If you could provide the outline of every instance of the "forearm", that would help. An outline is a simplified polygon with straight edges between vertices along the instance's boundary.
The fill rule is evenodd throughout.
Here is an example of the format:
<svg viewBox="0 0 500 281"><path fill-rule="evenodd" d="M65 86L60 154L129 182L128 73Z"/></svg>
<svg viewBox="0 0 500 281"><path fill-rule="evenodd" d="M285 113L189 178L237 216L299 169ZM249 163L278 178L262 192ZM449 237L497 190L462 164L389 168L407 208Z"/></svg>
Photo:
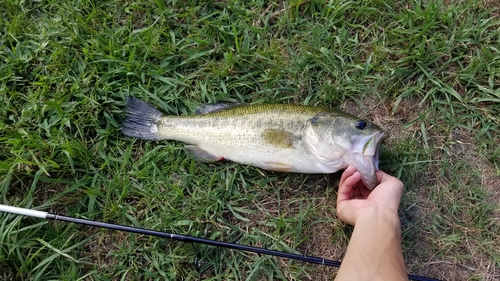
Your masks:
<svg viewBox="0 0 500 281"><path fill-rule="evenodd" d="M338 272L336 280L407 280L407 274L402 253L401 242L401 232L399 219L395 213L384 211L379 211L361 218L357 221L350 242L348 246L346 255Z"/></svg>

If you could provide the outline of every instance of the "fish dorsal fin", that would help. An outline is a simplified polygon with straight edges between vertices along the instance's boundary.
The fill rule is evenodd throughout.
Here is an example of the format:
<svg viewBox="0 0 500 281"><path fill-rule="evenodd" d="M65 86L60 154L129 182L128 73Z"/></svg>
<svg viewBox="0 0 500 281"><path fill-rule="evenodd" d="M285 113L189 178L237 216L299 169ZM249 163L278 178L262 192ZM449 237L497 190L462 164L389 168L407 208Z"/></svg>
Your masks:
<svg viewBox="0 0 500 281"><path fill-rule="evenodd" d="M300 141L300 137L295 135L292 133L278 129L266 129L262 134L263 139L268 143L274 146L281 148L294 148L295 144L299 139Z"/></svg>
<svg viewBox="0 0 500 281"><path fill-rule="evenodd" d="M239 103L211 103L209 104L203 104L196 108L195 113L196 114L204 114L217 112L225 110L236 107L242 105Z"/></svg>

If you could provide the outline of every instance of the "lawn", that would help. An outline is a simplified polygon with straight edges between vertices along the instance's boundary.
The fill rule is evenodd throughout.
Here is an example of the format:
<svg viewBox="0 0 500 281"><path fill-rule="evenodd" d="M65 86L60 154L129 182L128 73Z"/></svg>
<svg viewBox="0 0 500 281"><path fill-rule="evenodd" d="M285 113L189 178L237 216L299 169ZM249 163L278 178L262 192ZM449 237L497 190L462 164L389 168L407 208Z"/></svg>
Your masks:
<svg viewBox="0 0 500 281"><path fill-rule="evenodd" d="M182 143L171 141L142 141L124 136L120 131L127 96L142 98L169 115L192 114L200 104L225 101L256 104L283 103L330 106L352 113L378 124L391 135L381 147L381 169L400 178L406 184L400 209L405 260L409 273L447 280L500 280L500 2L493 0L381 1L341 0L245 1L134 1L2 0L0 8L0 203L108 222L341 260L353 229L336 218L335 205L339 174L309 175L272 172L230 162L198 163L186 154ZM338 269L242 252L63 223L0 213L0 280L332 280ZM198 269L193 263L197 258L201 263Z"/></svg>

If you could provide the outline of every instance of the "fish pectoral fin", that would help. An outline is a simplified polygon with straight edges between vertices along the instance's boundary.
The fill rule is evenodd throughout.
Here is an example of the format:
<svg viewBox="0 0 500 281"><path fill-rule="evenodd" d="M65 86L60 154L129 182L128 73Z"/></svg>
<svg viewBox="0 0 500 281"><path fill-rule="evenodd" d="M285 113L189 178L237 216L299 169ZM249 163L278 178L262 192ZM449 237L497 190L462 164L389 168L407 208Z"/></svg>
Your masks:
<svg viewBox="0 0 500 281"><path fill-rule="evenodd" d="M288 164L278 162L270 161L265 161L267 162L263 162L263 167L264 165L265 169L274 171L283 172L289 172L293 170L293 166Z"/></svg>
<svg viewBox="0 0 500 281"><path fill-rule="evenodd" d="M196 145L187 145L183 148L196 160L202 162L210 162L223 160L225 158L222 156L218 156L210 153Z"/></svg>
<svg viewBox="0 0 500 281"><path fill-rule="evenodd" d="M211 103L209 104L203 104L196 108L195 113L196 114L204 114L217 112L229 109L235 107L242 105L238 103Z"/></svg>
<svg viewBox="0 0 500 281"><path fill-rule="evenodd" d="M266 129L262 134L263 139L264 139L267 143L280 148L294 148L294 145L297 140L300 140L300 137L297 136L292 133L283 130L275 129Z"/></svg>

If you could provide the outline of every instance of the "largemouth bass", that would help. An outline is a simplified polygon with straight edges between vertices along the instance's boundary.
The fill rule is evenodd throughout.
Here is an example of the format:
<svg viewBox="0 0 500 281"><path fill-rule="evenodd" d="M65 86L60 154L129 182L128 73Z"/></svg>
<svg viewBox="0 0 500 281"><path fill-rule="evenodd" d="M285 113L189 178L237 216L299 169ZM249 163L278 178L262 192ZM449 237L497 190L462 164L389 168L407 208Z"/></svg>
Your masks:
<svg viewBox="0 0 500 281"><path fill-rule="evenodd" d="M178 116L164 115L154 107L136 98L129 97L127 101L127 116L122 125L123 134L145 140L175 140L187 143L185 147L196 159L203 161L216 161L224 159L261 168L266 170L302 173L333 173L353 164L360 173L362 180L366 187L373 189L378 183L375 172L378 168L380 143L385 134L378 126L338 110L321 107L287 104L245 105L237 104L210 104L199 107L194 115Z"/></svg>

